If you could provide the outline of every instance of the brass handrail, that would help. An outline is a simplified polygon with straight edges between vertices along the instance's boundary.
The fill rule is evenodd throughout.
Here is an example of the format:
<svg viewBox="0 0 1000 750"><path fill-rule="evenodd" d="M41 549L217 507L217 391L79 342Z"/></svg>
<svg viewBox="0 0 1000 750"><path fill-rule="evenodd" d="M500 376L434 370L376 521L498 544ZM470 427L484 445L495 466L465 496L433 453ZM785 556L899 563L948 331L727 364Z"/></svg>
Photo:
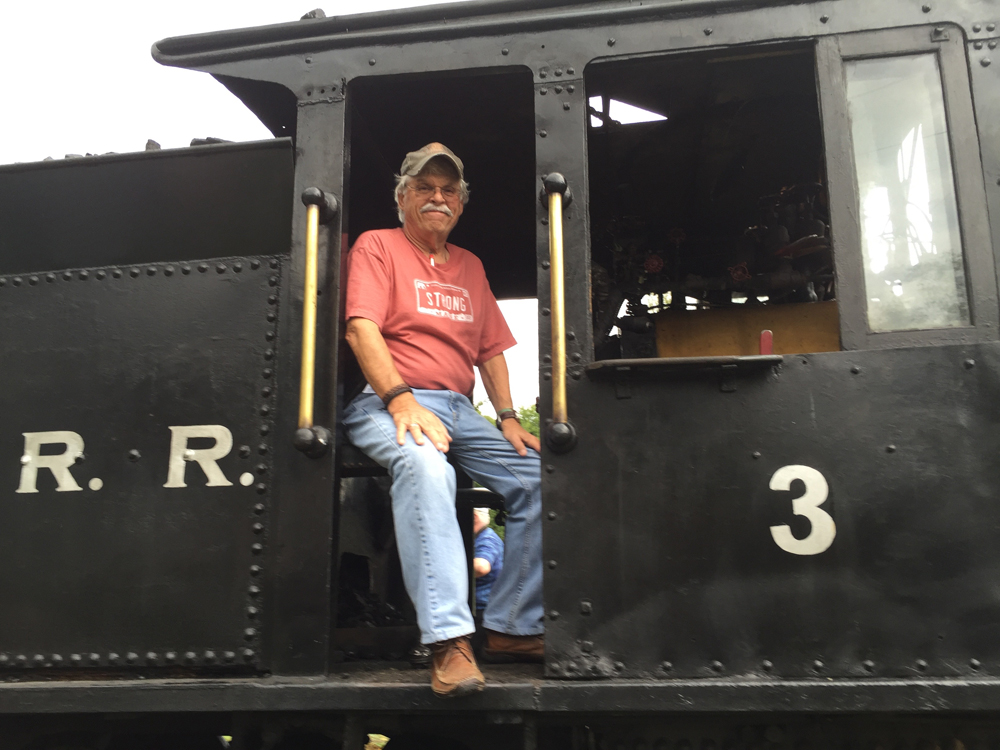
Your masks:
<svg viewBox="0 0 1000 750"><path fill-rule="evenodd" d="M324 455L329 448L331 435L327 428L314 425L317 310L318 285L319 225L331 221L337 212L338 205L335 198L314 187L305 189L301 198L306 207L305 259L302 328L302 340L298 428L295 435L294 443L298 449L315 458Z"/></svg>
<svg viewBox="0 0 1000 750"><path fill-rule="evenodd" d="M308 429L313 427L314 394L315 386L315 361L318 271L318 241L320 206L315 204L307 206L305 246L305 274L303 300L302 342L298 428Z"/></svg>
<svg viewBox="0 0 1000 750"><path fill-rule="evenodd" d="M546 442L553 451L562 452L571 449L576 441L575 430L569 421L568 412L566 375L567 367L563 221L563 208L572 200L565 177L558 173L552 173L543 178L544 190L548 197L549 244L550 262L550 300L552 363L552 419L546 433Z"/></svg>
<svg viewBox="0 0 1000 750"><path fill-rule="evenodd" d="M552 356L552 419L554 423L568 423L568 412L566 392L566 364L564 258L562 216L563 193L552 191L549 195L550 296Z"/></svg>

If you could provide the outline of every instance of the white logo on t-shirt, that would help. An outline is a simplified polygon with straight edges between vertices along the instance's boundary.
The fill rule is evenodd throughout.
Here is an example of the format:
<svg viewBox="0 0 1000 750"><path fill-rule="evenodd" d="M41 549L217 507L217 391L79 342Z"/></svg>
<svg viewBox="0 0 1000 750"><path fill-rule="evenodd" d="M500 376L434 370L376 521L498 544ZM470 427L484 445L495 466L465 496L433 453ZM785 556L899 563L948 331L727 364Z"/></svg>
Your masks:
<svg viewBox="0 0 1000 750"><path fill-rule="evenodd" d="M453 320L465 322L473 322L473 312L470 293L465 289L458 287L430 281L415 280L417 299L417 309L419 313L442 317L447 317Z"/></svg>

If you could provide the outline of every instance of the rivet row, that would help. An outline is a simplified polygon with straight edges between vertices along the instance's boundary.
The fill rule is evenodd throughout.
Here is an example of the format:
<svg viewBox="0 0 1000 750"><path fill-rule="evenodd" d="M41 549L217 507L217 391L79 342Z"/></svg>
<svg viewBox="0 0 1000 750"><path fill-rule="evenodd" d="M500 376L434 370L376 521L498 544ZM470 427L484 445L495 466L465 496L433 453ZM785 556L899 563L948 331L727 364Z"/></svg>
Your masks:
<svg viewBox="0 0 1000 750"><path fill-rule="evenodd" d="M265 383L260 390L261 400L258 407L258 415L270 419L272 415L271 400L275 392L272 380L275 373L271 365L278 355L274 343L277 337L277 324L278 316L275 310L279 300L278 295L271 293L266 299L270 308L265 315L269 326L264 335L264 339L269 345L263 352L263 359L266 366L261 369L261 376ZM265 503L257 502L252 506L251 529L255 536L264 536L266 531L265 514L267 509ZM257 620L260 615L260 605L261 588L254 583L247 588L248 602L245 611L248 619ZM268 277L268 285L273 288L280 285L280 262L273 258L267 261L268 268L278 272ZM262 461L255 465L254 470L259 477L264 478L270 469L269 464ZM259 434L266 440L272 430L270 422L262 422L258 428ZM251 641L257 636L258 628L246 627L243 632L244 639ZM258 540L251 545L251 554L255 557L262 555L264 547ZM261 565L255 563L248 567L251 578L258 578L262 573ZM268 442L260 442L257 447L259 456L269 456L270 448ZM268 490L267 482L259 481L254 485L255 492L264 496ZM252 661L255 652L249 647L241 652L245 661ZM252 452L249 446L242 446L239 453L242 458L250 458ZM251 259L250 268L256 270L262 266L260 259Z"/></svg>
<svg viewBox="0 0 1000 750"><path fill-rule="evenodd" d="M141 655L134 651L129 651L123 656L117 652L108 652L106 656L93 652L86 654L74 653L66 657L60 654L20 654L14 655L0 654L0 668L15 666L22 667L60 668L68 663L74 667L106 665L110 666L133 665L167 665L183 662L187 664L208 663L217 663L220 658L216 651L209 649L200 654L194 651L187 651L182 655L173 650L167 650L161 654L155 651L148 651ZM221 661L230 663L236 660L237 652L229 650L222 652ZM249 627L244 629L243 635L246 640L251 640L257 636L256 628ZM248 661L256 654L252 648L244 648L239 653Z"/></svg>
<svg viewBox="0 0 1000 750"><path fill-rule="evenodd" d="M144 274L153 278L162 270L164 276L170 277L174 276L178 268L183 275L190 275L193 266L184 262L178 265L168 263L128 267L127 269L112 267L85 269L69 269L59 272L47 272L43 274L22 274L11 276L0 276L0 288L4 288L9 284L14 287L21 287L26 283L30 286L38 286L42 280L49 284L55 283L59 280L70 282L75 280L86 281L92 278L103 282L109 275L114 279L122 279L127 272L128 277L135 279ZM223 274L231 270L237 273L242 272L246 262L238 260L228 260L224 262L218 262L215 267L218 274ZM262 264L259 259L250 259L249 266L253 271L261 268ZM204 273L209 269L209 264L202 262L197 265L197 271ZM277 286L278 276L271 276L268 283L272 286ZM272 260L271 269L279 268L277 261Z"/></svg>

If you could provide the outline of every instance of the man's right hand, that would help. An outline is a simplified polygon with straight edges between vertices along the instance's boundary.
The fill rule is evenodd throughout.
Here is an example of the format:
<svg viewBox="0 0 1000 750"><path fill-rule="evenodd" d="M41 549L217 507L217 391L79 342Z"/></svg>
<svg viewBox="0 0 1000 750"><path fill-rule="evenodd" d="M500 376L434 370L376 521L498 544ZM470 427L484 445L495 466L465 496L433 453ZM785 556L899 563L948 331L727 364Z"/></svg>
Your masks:
<svg viewBox="0 0 1000 750"><path fill-rule="evenodd" d="M387 408L394 421L397 431L397 443L404 446L407 432L411 433L417 445L424 445L424 434L429 438L437 449L443 453L447 453L452 438L438 417L432 412L419 404L412 393L405 393L392 399Z"/></svg>

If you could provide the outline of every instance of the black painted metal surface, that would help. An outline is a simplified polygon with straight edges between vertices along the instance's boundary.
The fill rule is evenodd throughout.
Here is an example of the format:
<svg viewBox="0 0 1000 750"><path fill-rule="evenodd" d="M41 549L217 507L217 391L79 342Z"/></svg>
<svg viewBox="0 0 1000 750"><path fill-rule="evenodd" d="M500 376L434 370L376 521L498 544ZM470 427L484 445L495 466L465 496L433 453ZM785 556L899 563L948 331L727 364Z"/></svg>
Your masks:
<svg viewBox="0 0 1000 750"><path fill-rule="evenodd" d="M146 264L0 277L0 316L5 321L0 442L0 596L5 603L0 625L0 669L142 668L161 666L232 668L258 661L263 551L266 544L271 480L273 365L280 266L278 258L242 257L189 263Z"/></svg>
<svg viewBox="0 0 1000 750"><path fill-rule="evenodd" d="M275 505L268 559L270 575L265 582L265 593L274 604L264 610L264 668L278 674L323 674L327 666L332 599L331 592L332 539L336 521L333 494L335 451L331 451L319 459L309 458L292 447L298 417L305 257L306 210L299 197L306 188L317 187L343 203L343 171L341 159L344 137L344 99L328 96L310 105L296 107L296 169L294 180L290 263L283 271L280 292L279 340L295 343L278 348L275 369L287 385L275 391L274 412L277 450L274 457ZM330 223L320 225L318 243L317 315L314 420L321 425L336 424L336 380L339 328L332 301L338 299L340 271L339 260L343 215L341 210Z"/></svg>
<svg viewBox="0 0 1000 750"><path fill-rule="evenodd" d="M476 750L575 750L582 748L657 750L767 747L776 750L885 747L952 750L995 747L1000 733L996 718L987 711L976 715L952 710L959 704L989 707L996 694L996 683L935 684L927 682L898 685L871 681L824 687L823 682L749 685L678 682L663 686L621 681L553 685L523 673L498 675L495 668L486 668L491 682L483 693L462 701L441 701L428 694L426 679L388 680L373 690L365 678L326 682L265 680L213 681L185 687L158 680L105 684L83 683L72 690L64 685L36 683L0 688L0 728L7 746L19 750L63 746L72 736L80 747L110 747L216 747L220 733L232 736L231 745L293 747L361 747L369 733L388 734L393 742L417 734L427 739L419 748L445 747L444 738L453 738ZM808 695L810 704L826 706L824 713L800 710ZM90 708L107 703L115 708L97 715Z"/></svg>
<svg viewBox="0 0 1000 750"><path fill-rule="evenodd" d="M786 357L781 369L742 370L723 393L714 368L608 368L608 379L587 377L591 354L585 67L595 59L793 39L833 44L859 30L907 26L927 38L937 23L967 37L990 210L997 206L995 66L987 64L993 4L968 0L949 3L795 3L689 2L609 3L521 17L524 3L467 6L459 23L437 23L441 9L356 22L334 19L162 43L157 54L167 64L208 66L276 132L297 136L296 190L316 184L350 205L351 153L363 134L345 113L349 93L379 92L378 82L361 79L431 71L444 91L455 71L531 70L535 188L550 170L566 174L577 198L566 216L571 418L580 430L580 446L566 456L545 455L548 674L499 678L462 710L546 712L783 711L996 711L1000 670L996 487L995 398L1000 361L997 344ZM255 151L270 167L252 168L234 157L243 147L223 146L213 164L141 181L112 174L128 157L0 169L0 186L16 241L2 246L0 304L5 320L28 321L5 335L5 429L0 439L7 520L0 519L0 596L17 609L0 627L0 657L63 670L94 653L103 668L117 652L125 670L191 648L200 667L257 645L256 616L263 622L261 667L282 674L322 675L328 666L334 526L333 457L314 463L288 448L294 430L296 347L263 345L260 336L298 342L303 222L296 206L291 258L271 292L226 268L184 277L180 261L269 246L257 254L283 253L288 247L290 150L287 143ZM3 685L0 711L444 711L427 689L426 674L391 669L333 679ZM219 459L232 487L197 486L163 489L168 463L161 435L170 425L219 423L240 437L267 428L279 449L272 467L257 459L261 438L247 439L253 459ZM790 506L804 488L767 489L777 469L807 466L825 477L836 534L827 550L800 556L778 547L770 528L786 524L799 540L810 532ZM50 472L42 470L38 494L19 493L24 431L77 430L86 441L86 460L69 468L83 488L56 494ZM317 413L331 421L336 410L340 240L346 225L322 231L320 290L331 303L320 320ZM86 208L64 220L42 202L53 190L44 177L62 169ZM536 221L543 356L547 351L547 228L540 208ZM110 204L104 187L170 185L170 200L139 191L134 204ZM176 271L167 279L165 262L118 279L95 264L169 261ZM265 478L263 511L258 517L256 489L236 483L244 462ZM511 273L510 289L530 290L520 246L516 272L502 268L505 256L484 259ZM276 179L241 205L244 177L263 172ZM262 536L265 572L256 588L251 543ZM45 270L88 266L86 282L75 271L48 281ZM198 409L224 416L179 421ZM181 164L152 154L142 164ZM519 140L518 165L532 146ZM543 363L543 416L549 404ZM288 313L275 322L272 301ZM476 18L484 10L512 16Z"/></svg>
<svg viewBox="0 0 1000 750"><path fill-rule="evenodd" d="M1000 599L993 584L1000 572L1000 514L995 503L998 460L996 388L1000 364L1000 346L991 345L787 356L780 369L741 375L733 392L720 392L718 380L705 373L622 373L626 391L609 382L577 382L571 404L588 404L573 412L582 436L575 452L552 458L545 535L548 660L551 674L580 677L620 674L701 677L738 673L782 676L970 676L1000 673ZM820 510L813 523L792 513L792 502L806 493L806 482ZM787 524L798 540L814 534L815 545L780 544L771 528ZM781 467L793 480L788 492L768 487ZM824 510L836 524L835 537L823 548ZM612 418L630 430L607 429Z"/></svg>
<svg viewBox="0 0 1000 750"><path fill-rule="evenodd" d="M594 681L543 680L538 667L485 665L486 690L463 701L442 701L431 693L428 673L398 662L333 674L328 679L286 678L203 679L196 682L158 679L105 681L48 682L34 681L0 684L0 714L116 713L227 712L322 712L328 717L354 712L370 712L374 714L423 713L440 716L481 713L504 716L508 711L562 717L573 714L587 723L604 717L631 713L647 721L653 716L665 717L677 727L699 721L690 714L767 714L770 722L783 715L849 715L859 713L922 715L994 712L1000 696L1000 682L994 679L951 679L777 680L771 679L645 680L613 679Z"/></svg>
<svg viewBox="0 0 1000 750"><path fill-rule="evenodd" d="M289 139L252 143L208 145L193 148L88 157L0 167L0 275L116 264L185 260L288 251L292 202L292 153Z"/></svg>
<svg viewBox="0 0 1000 750"><path fill-rule="evenodd" d="M638 4L627 1L572 4L547 2L537 5L518 0L497 2L472 2L443 9L434 6L405 12L364 14L164 39L154 45L153 56L161 63L186 67L274 55L291 55L325 49L439 40L486 35L508 35L527 32L560 30L587 25L594 26L632 21L714 14L762 7L783 6L795 0L664 0Z"/></svg>

